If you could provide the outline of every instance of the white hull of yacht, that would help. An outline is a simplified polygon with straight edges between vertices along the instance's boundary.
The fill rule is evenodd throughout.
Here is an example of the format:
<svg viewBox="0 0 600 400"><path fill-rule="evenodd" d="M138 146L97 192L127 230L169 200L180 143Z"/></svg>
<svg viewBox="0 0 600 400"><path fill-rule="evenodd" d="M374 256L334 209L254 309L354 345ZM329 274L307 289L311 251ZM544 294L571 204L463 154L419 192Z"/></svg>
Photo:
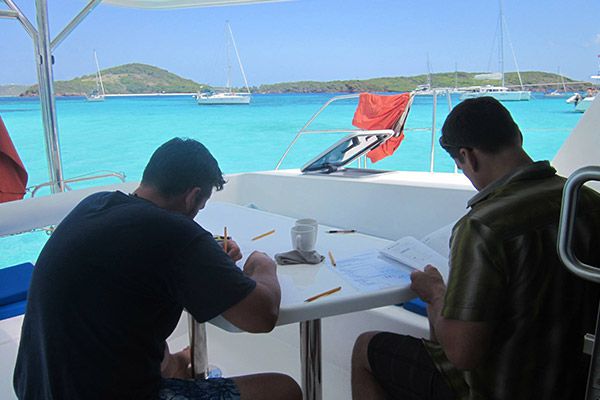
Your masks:
<svg viewBox="0 0 600 400"><path fill-rule="evenodd" d="M582 113L586 111L590 106L595 99L595 96L591 97L586 97L581 100L576 104L575 109L576 112L580 112Z"/></svg>
<svg viewBox="0 0 600 400"><path fill-rule="evenodd" d="M238 94L234 93L230 94L228 93L226 94L220 94L206 95L202 94L197 96L197 103L200 105L246 105L250 104L251 100L251 94Z"/></svg>
<svg viewBox="0 0 600 400"><path fill-rule="evenodd" d="M461 101L466 99L483 97L487 96L492 97L499 101L529 101L531 98L531 91L503 91L485 90L475 92L465 92L461 94L460 99Z"/></svg>

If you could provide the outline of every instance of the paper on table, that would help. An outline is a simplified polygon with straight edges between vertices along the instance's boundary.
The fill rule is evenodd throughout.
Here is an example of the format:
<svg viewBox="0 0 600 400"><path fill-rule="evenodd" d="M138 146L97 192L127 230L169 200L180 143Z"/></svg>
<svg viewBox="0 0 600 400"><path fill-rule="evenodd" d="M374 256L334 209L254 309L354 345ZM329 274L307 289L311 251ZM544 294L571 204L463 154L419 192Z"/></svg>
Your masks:
<svg viewBox="0 0 600 400"><path fill-rule="evenodd" d="M353 257L337 260L337 266L333 269L344 278L359 291L374 291L386 288L403 285L410 282L410 270L405 266L393 260L381 256L379 250L372 249L366 252L355 255Z"/></svg>
<svg viewBox="0 0 600 400"><path fill-rule="evenodd" d="M442 256L434 250L422 242L411 236L402 238L381 250L381 253L388 257L392 258L415 269L422 270L428 264L435 266L440 272L446 283L449 275L448 259Z"/></svg>

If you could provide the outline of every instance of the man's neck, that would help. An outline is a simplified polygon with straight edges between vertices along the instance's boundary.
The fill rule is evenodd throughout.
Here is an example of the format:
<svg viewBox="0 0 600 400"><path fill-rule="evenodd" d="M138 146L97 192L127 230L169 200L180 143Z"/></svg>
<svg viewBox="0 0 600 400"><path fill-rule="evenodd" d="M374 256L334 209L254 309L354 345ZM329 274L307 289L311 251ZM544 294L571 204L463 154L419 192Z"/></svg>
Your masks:
<svg viewBox="0 0 600 400"><path fill-rule="evenodd" d="M490 184L499 179L511 173L520 168L533 163L533 161L525 151L521 149L517 151L507 151L492 155L487 165L489 166L481 180L481 188L478 190L482 190Z"/></svg>
<svg viewBox="0 0 600 400"><path fill-rule="evenodd" d="M176 199L168 198L164 196L157 190L153 187L146 185L142 184L137 188L136 188L132 194L135 196L151 202L157 206L168 210L175 211L179 211L179 203Z"/></svg>

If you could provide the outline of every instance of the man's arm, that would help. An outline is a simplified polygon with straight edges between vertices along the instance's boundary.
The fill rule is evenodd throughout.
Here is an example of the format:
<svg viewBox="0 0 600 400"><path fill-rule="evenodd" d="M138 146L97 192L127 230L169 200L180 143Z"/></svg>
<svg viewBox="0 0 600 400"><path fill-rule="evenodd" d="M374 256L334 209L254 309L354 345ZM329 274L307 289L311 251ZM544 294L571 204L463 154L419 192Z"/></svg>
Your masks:
<svg viewBox="0 0 600 400"><path fill-rule="evenodd" d="M244 266L244 272L256 282L256 286L249 295L223 313L224 318L242 330L253 333L269 332L274 328L278 317L281 298L281 292L276 273L276 264L270 257L263 253L257 252L253 252L247 260Z"/></svg>
<svg viewBox="0 0 600 400"><path fill-rule="evenodd" d="M488 350L491 333L490 323L463 321L444 318L441 313L443 308L446 289L441 276L435 267L429 265L422 271L414 271L411 275L411 289L417 293L422 300L428 304L428 315L431 331L431 339L440 343L448 359L457 369L468 370L477 367L486 354Z"/></svg>

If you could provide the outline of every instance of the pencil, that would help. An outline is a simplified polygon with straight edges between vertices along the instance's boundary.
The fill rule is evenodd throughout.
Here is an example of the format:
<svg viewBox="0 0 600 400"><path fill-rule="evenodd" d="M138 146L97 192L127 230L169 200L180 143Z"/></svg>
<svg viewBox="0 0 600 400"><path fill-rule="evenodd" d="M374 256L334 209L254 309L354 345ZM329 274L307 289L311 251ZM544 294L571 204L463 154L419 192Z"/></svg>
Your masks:
<svg viewBox="0 0 600 400"><path fill-rule="evenodd" d="M354 233L357 231L353 229L349 229L347 230L329 230L326 232L331 234L335 233Z"/></svg>
<svg viewBox="0 0 600 400"><path fill-rule="evenodd" d="M331 263L335 268L336 266L336 262L334 257L331 251L328 251L328 253Z"/></svg>
<svg viewBox="0 0 600 400"><path fill-rule="evenodd" d="M275 229L269 231L254 237L250 240L254 241L265 237L274 233L275 233Z"/></svg>
<svg viewBox="0 0 600 400"><path fill-rule="evenodd" d="M311 297L305 300L304 302L311 302L319 298L327 296L337 292L341 290L343 288L340 286L338 287L337 287Z"/></svg>
<svg viewBox="0 0 600 400"><path fill-rule="evenodd" d="M223 243L223 248L226 254L228 250L228 241L227 232L227 228L225 225L224 229L224 233L223 238L224 236Z"/></svg>

